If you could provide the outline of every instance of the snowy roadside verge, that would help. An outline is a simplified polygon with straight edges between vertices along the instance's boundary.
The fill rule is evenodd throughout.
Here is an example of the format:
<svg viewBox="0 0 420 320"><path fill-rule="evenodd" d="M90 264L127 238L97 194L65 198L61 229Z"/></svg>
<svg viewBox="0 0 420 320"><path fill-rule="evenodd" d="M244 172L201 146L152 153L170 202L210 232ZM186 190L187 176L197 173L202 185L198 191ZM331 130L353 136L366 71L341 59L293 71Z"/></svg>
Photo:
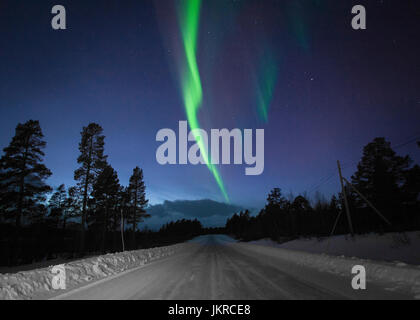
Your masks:
<svg viewBox="0 0 420 320"><path fill-rule="evenodd" d="M269 239L265 239L249 242L255 244L268 246L272 246L280 248L319 254L326 254L334 256L339 256L354 257L379 261L393 262L397 261L413 265L420 265L420 231L414 231L402 233L393 233L377 234L373 233L358 235L352 238L348 235L341 235L325 238L301 238L281 243L275 242Z"/></svg>
<svg viewBox="0 0 420 320"><path fill-rule="evenodd" d="M93 257L64 264L66 279L66 287L70 288L81 284L88 283L114 275L144 265L161 258L169 256L181 250L190 244L177 244L177 245L117 253ZM52 272L54 266L49 266L51 267L21 272L14 274L0 274L0 300L9 300L30 299L36 294L47 293L53 291L61 292L53 288L52 281L55 274Z"/></svg>
<svg viewBox="0 0 420 320"><path fill-rule="evenodd" d="M420 266L409 265L400 262L390 263L356 258L354 257L350 258L342 256L334 256L323 254L317 254L274 247L245 243L237 243L233 246L239 246L250 252L260 253L270 257L276 258L305 267L346 277L350 277L352 269L355 265L365 266L367 283L372 282L383 284L390 291L401 289L409 290L415 299L420 299Z"/></svg>

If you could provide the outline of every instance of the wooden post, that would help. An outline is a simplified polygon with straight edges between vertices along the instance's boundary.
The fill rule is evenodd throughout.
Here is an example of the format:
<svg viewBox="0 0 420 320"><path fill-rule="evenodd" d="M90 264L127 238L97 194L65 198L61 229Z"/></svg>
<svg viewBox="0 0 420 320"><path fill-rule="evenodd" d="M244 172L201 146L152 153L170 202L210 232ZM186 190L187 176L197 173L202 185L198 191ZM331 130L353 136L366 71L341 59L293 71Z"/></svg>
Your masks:
<svg viewBox="0 0 420 320"><path fill-rule="evenodd" d="M330 246L330 240L334 233L337 225L341 216L341 215L343 211L344 210L340 210L339 214L338 214L336 219L332 230L329 239L328 237L327 248L327 252L326 252L328 255L329 244Z"/></svg>
<svg viewBox="0 0 420 320"><path fill-rule="evenodd" d="M340 180L342 191L342 196L343 194L345 208L348 222L350 231L352 237L354 237L353 225L352 224L350 212L347 199L346 191L344 185L343 180L340 163L341 162L337 161L338 169Z"/></svg>
<svg viewBox="0 0 420 320"><path fill-rule="evenodd" d="M125 250L124 235L123 236L124 232L124 224L123 211L121 208L121 237L122 243L123 253Z"/></svg>

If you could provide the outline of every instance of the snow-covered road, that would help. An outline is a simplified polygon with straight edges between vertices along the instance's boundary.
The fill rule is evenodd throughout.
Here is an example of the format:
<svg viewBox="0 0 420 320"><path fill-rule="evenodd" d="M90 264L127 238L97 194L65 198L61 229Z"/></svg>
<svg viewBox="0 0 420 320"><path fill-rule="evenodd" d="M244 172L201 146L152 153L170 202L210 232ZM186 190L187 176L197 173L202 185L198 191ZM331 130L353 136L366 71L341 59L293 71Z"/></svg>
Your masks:
<svg viewBox="0 0 420 320"><path fill-rule="evenodd" d="M54 299L231 299L235 300L250 299L412 299L414 295L403 288L391 288L385 284L376 281L370 282L368 273L368 282L366 290L354 290L351 285L351 272L347 276L321 271L311 267L300 265L277 254L281 249L231 242L227 236L210 235L198 238L185 248L170 256L113 277L56 295Z"/></svg>

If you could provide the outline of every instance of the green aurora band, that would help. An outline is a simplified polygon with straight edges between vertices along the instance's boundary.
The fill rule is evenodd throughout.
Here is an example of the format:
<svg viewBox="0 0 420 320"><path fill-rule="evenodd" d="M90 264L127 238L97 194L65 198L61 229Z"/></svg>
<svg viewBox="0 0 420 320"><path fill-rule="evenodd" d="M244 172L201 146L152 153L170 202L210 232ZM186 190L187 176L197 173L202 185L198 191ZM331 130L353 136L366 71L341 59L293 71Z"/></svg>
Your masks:
<svg viewBox="0 0 420 320"><path fill-rule="evenodd" d="M199 70L197 62L196 52L201 0L182 0L183 4L181 7L180 22L180 26L185 54L186 61L184 70L181 75L182 93L188 122L191 130L195 130L196 135L195 139L200 149L201 154L208 168L213 175L224 197L225 201L229 202L229 198L226 191L222 178L216 166L211 163L207 149L204 145L199 131L200 127L197 115L202 103L202 97L203 93Z"/></svg>
<svg viewBox="0 0 420 320"><path fill-rule="evenodd" d="M274 93L275 88L277 81L278 68L276 63L274 59L271 55L266 54L262 60L258 82L257 98L258 100L258 112L260 117L264 122L268 122L268 115L269 109Z"/></svg>

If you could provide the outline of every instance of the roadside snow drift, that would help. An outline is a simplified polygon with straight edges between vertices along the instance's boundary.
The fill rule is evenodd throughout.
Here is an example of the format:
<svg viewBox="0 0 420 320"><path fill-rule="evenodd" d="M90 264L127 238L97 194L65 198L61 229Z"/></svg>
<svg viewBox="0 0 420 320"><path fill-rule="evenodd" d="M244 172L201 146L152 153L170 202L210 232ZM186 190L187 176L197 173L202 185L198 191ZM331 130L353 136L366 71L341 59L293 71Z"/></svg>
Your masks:
<svg viewBox="0 0 420 320"><path fill-rule="evenodd" d="M363 235L356 235L354 239L347 235L334 236L329 238L303 238L281 243L280 244L268 239L254 241L250 243L312 253L333 255L351 257L355 257L380 261L395 262L397 261L415 265L420 265L420 230L415 232L397 233L389 233L380 235L372 233Z"/></svg>
<svg viewBox="0 0 420 320"><path fill-rule="evenodd" d="M256 245L258 241L251 243L245 243L235 244L251 252L259 253L284 260L288 262L325 272L347 277L351 274L352 268L356 265L360 265L365 268L368 282L380 283L386 286L387 290L391 291L401 289L405 289L411 292L415 299L420 299L420 266L416 265L409 265L402 262L387 262L364 259L353 257L337 256L299 251L282 248L277 244L268 245L269 241L263 241L264 245Z"/></svg>
<svg viewBox="0 0 420 320"><path fill-rule="evenodd" d="M187 244L180 244L176 245L111 254L79 260L64 264L66 276L66 287L70 288L80 284L90 282L123 272L130 269L144 265L160 258L169 256L183 248ZM54 276L53 269L54 265L50 267L31 271L26 271L13 274L0 274L0 300L23 299L30 299L33 295L48 292L53 290L59 292L59 290L53 289L52 281Z"/></svg>

